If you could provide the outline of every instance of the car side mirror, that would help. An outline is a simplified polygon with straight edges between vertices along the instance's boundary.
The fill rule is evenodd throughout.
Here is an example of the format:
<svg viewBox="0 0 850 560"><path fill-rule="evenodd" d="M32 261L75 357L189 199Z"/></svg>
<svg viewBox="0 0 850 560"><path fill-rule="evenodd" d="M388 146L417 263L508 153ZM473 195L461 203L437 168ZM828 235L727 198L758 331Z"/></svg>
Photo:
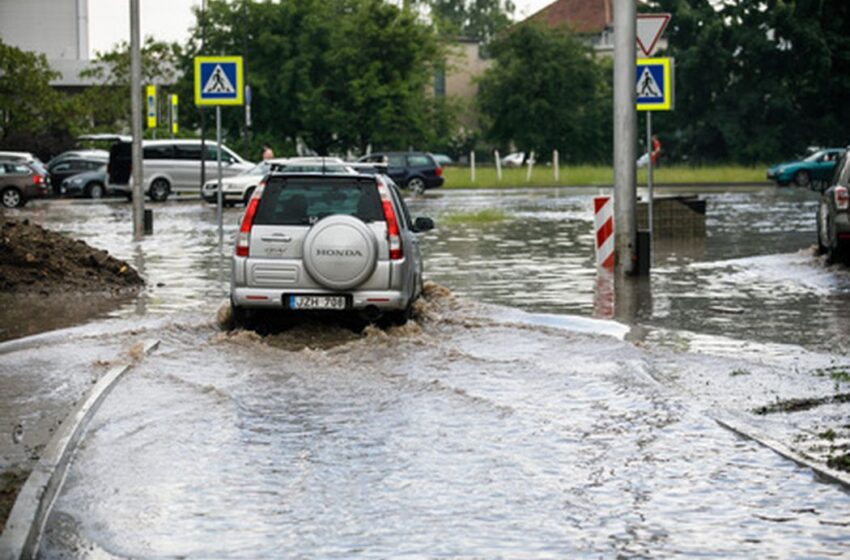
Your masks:
<svg viewBox="0 0 850 560"><path fill-rule="evenodd" d="M414 231L418 233L421 232L425 232L433 230L435 226L434 222L431 218L427 217L417 217L414 222Z"/></svg>
<svg viewBox="0 0 850 560"><path fill-rule="evenodd" d="M228 165L232 165L236 163L236 159L232 156L228 158Z"/></svg>

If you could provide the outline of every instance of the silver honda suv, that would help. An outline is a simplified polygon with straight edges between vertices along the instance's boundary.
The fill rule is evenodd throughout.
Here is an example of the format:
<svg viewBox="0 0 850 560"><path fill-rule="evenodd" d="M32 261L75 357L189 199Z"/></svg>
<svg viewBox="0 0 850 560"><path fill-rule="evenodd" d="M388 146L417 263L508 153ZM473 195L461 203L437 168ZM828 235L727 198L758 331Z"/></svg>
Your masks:
<svg viewBox="0 0 850 560"><path fill-rule="evenodd" d="M237 237L232 264L231 301L235 323L244 324L259 310L286 310L294 313L317 310L355 311L371 323L381 319L402 325L410 317L412 305L421 293L423 269L417 234L434 228L433 221L425 216L412 220L397 187L389 177L380 173L370 174L353 172L345 174L294 173L271 173L255 191L246 208Z"/></svg>

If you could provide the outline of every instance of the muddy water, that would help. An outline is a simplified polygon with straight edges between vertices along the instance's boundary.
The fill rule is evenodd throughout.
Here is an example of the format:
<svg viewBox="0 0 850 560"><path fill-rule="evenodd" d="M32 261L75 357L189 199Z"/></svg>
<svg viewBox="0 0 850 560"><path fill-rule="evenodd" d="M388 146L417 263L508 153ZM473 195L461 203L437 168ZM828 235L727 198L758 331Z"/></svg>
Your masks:
<svg viewBox="0 0 850 560"><path fill-rule="evenodd" d="M818 483L809 472L723 430L698 408L652 380L650 355L616 338L503 320L498 311L434 291L414 324L386 332L370 328L361 337L345 330L305 327L267 337L245 332L221 334L202 324L163 327L164 348L138 366L108 398L89 429L50 520L42 557L292 557L327 558L448 557L505 558L574 557L838 557L849 554L850 495L832 485ZM667 359L681 367L688 361L672 352Z"/></svg>

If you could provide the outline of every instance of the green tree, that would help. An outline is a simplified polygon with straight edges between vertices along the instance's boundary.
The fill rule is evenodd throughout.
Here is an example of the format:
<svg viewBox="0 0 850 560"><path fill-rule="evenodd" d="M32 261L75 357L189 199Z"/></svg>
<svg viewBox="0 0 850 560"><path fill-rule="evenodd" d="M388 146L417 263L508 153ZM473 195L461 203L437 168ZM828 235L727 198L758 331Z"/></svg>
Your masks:
<svg viewBox="0 0 850 560"><path fill-rule="evenodd" d="M130 48L128 42L122 42L109 51L97 53L89 68L80 73L82 77L89 78L100 84L83 91L76 101L80 109L87 117L90 131L116 132L129 130L131 126L130 71ZM177 63L180 50L179 45L156 41L148 36L141 48L142 70L142 87L151 84L173 84L177 79Z"/></svg>
<svg viewBox="0 0 850 560"><path fill-rule="evenodd" d="M511 0L427 0L427 4L430 9L432 18L436 21L442 35L461 36L487 42L495 37L498 33L512 24L512 17L515 7Z"/></svg>
<svg viewBox="0 0 850 560"><path fill-rule="evenodd" d="M178 86L181 92L191 92L193 76L192 60L195 55L207 55L240 53L245 57L246 81L252 88L252 107L255 134L264 138L276 138L278 146L285 139L301 138L318 153L343 152L349 149L364 150L366 146L400 148L423 145L435 136L434 114L442 108L427 95L436 66L442 60L439 44L433 30L419 21L415 14L379 0L342 0L332 3L315 0L292 0L284 3L210 0L205 13L196 10L197 23L179 65L184 74ZM241 112L227 110L223 120L230 136L237 136L243 122ZM197 122L196 113L190 117Z"/></svg>
<svg viewBox="0 0 850 560"><path fill-rule="evenodd" d="M0 41L0 145L7 149L12 148L36 152L45 158L56 153L72 140L78 120L74 105L65 97L50 86L50 81L59 75L51 70L44 55L23 51Z"/></svg>
<svg viewBox="0 0 850 560"><path fill-rule="evenodd" d="M844 145L847 141L846 126L850 113L846 100L850 97L850 36L850 3L832 0L741 0L719 4L705 0L659 0L659 9L673 14L667 34L670 45L667 54L676 58L676 110L654 121L665 140L665 150L677 157L686 157L692 161L733 161L754 163L786 158L801 151L807 145Z"/></svg>
<svg viewBox="0 0 850 560"><path fill-rule="evenodd" d="M581 43L565 28L553 29L534 23L519 25L504 37L492 42L491 50L495 63L480 79L478 100L486 136L491 140L505 147L512 143L520 149L546 154L557 148L563 161L584 162L610 159L611 134L612 128L610 82L606 77L605 66L597 63L586 46Z"/></svg>

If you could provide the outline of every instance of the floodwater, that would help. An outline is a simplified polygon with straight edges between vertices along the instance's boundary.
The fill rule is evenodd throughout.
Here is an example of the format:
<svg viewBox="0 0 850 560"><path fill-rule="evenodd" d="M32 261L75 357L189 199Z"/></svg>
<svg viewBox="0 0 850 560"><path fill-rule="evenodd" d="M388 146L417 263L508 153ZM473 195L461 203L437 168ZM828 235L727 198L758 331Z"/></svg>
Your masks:
<svg viewBox="0 0 850 560"><path fill-rule="evenodd" d="M88 429L48 523L42 558L178 557L437 557L516 558L705 556L719 558L847 557L850 553L850 493L750 441L722 429L713 419L718 408L744 412L793 396L821 396L844 390L840 381L817 373L850 362L845 355L850 276L842 267L827 267L813 254L815 194L774 188L709 193L706 239L658 244L651 281L640 284L630 313L608 322L604 287L593 270L591 204L595 191L565 190L441 193L410 201L412 214L434 216L439 228L422 239L431 286L414 322L403 328L359 332L313 323L264 337L248 332L220 333L211 319L225 291L227 267L218 254L214 209L190 202L155 206L155 236L138 246L131 244L127 204L42 204L26 214L40 223L77 235L137 265L153 284L138 300L84 326L42 338L50 353L28 343L0 345L0 385L12 385L25 370L31 387L51 383L54 406L91 382L92 370L149 337L161 338L162 348L138 363L107 398ZM38 450L29 437L48 422L26 391L0 407L0 421L13 424L16 411L28 410L22 445ZM825 418L783 419L788 438L823 429ZM846 405L827 409L832 424L848 424ZM225 239L233 238L239 209L226 212Z"/></svg>

